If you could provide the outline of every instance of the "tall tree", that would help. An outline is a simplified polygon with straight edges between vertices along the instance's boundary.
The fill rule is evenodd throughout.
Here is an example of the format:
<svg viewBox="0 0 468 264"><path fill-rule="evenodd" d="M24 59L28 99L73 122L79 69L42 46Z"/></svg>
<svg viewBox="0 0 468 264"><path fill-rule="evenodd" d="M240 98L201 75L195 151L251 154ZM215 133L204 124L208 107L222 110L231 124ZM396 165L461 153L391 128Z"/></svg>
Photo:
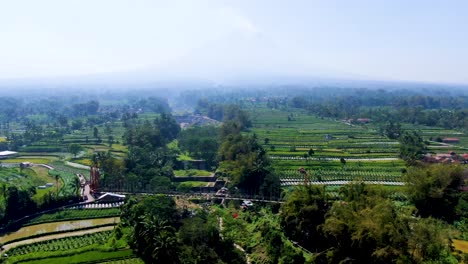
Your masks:
<svg viewBox="0 0 468 264"><path fill-rule="evenodd" d="M422 167L413 167L409 168L404 178L407 184L405 185L407 195L417 208L420 215L426 217L430 216L443 219L449 222L459 218L456 208L459 203L467 202L458 189L463 183L464 170L462 166L438 164Z"/></svg>
<svg viewBox="0 0 468 264"><path fill-rule="evenodd" d="M71 143L68 147L68 151L72 154L73 154L76 159L77 154L81 151L82 151L83 148L79 144L75 143Z"/></svg>
<svg viewBox="0 0 468 264"><path fill-rule="evenodd" d="M400 145L400 157L409 165L415 165L425 152L426 148L422 139L421 135L415 131L407 132L403 133L399 139Z"/></svg>

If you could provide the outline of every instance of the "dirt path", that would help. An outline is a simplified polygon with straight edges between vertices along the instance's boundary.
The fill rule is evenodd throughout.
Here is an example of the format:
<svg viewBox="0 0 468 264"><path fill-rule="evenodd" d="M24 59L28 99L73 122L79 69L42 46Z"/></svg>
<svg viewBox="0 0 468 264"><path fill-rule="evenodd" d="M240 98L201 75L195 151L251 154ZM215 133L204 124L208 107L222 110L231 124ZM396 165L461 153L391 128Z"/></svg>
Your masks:
<svg viewBox="0 0 468 264"><path fill-rule="evenodd" d="M248 253L239 245L235 243L233 243L234 247L236 248L245 254L246 260L246 264L251 264L250 257ZM219 216L218 221L220 231L220 235L221 239L224 239L222 234L223 226L223 218Z"/></svg>
<svg viewBox="0 0 468 264"><path fill-rule="evenodd" d="M102 231L113 230L114 226L107 226L103 227L98 228L79 231L69 232L52 235L48 235L36 238L28 239L8 244L4 246L3 247L4 251L6 251L12 248L22 245L34 243L44 241L61 238L73 236L78 236L86 234L100 232Z"/></svg>

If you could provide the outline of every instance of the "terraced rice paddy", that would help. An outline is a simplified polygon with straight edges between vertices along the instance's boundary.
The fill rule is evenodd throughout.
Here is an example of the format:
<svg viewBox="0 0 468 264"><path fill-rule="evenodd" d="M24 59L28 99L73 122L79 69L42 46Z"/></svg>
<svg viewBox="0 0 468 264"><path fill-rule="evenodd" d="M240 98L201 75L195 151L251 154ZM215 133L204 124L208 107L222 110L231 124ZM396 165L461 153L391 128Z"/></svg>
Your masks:
<svg viewBox="0 0 468 264"><path fill-rule="evenodd" d="M14 248L8 251L7 253L10 257L19 255L23 255L40 252L61 251L73 249L76 249L95 244L100 244L105 243L112 233L112 231L104 231L95 233L85 234L81 236L69 237L38 242L37 243L22 245Z"/></svg>
<svg viewBox="0 0 468 264"><path fill-rule="evenodd" d="M121 219L118 217L110 217L112 218L94 219L85 220L69 221L65 221L49 223L27 226L21 228L15 232L0 237L0 243L4 244L10 241L27 238L32 236L43 235L50 233L62 232L81 229L85 228L89 228L95 226L109 225L118 223Z"/></svg>

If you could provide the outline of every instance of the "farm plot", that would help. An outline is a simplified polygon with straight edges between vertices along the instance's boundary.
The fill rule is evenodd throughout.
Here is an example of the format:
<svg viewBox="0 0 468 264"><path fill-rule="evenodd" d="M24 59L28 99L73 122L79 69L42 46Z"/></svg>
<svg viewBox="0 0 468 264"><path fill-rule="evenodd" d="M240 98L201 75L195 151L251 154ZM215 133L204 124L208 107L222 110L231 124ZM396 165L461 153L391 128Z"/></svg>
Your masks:
<svg viewBox="0 0 468 264"><path fill-rule="evenodd" d="M43 185L50 182L54 182L53 178L48 175L45 168L36 167L23 169L22 170L17 167L8 168L4 167L0 167L0 184L4 184L6 187L11 186L15 186L21 189L28 189ZM35 200L41 200L42 196L47 194L51 189L38 189L34 197ZM3 196L0 199L2 201Z"/></svg>
<svg viewBox="0 0 468 264"><path fill-rule="evenodd" d="M67 232L71 231L108 225L115 225L120 221L120 217L111 217L113 218L91 219L87 220L67 221L40 224L28 226L23 227L13 233L8 234L0 237L0 243L4 244L12 241L16 241L25 239L29 237L46 235L50 233Z"/></svg>
<svg viewBox="0 0 468 264"><path fill-rule="evenodd" d="M11 257L42 252L57 251L64 251L82 248L93 244L98 245L105 243L111 235L113 231L105 231L101 232L86 234L79 236L69 237L43 241L31 244L22 245L14 248L7 251L8 256Z"/></svg>
<svg viewBox="0 0 468 264"><path fill-rule="evenodd" d="M128 259L117 260L111 261L101 262L101 264L144 264L143 260L142 260L138 258L126 258Z"/></svg>
<svg viewBox="0 0 468 264"><path fill-rule="evenodd" d="M354 181L358 180L369 181L377 181L396 182L401 181L401 172L385 171L378 170L378 171L365 170L355 169L341 170L325 169L319 169L317 170L306 170L307 174L308 174L311 181L335 181L339 180ZM280 172L282 181L304 181L304 175L300 172L296 170L285 170Z"/></svg>
<svg viewBox="0 0 468 264"><path fill-rule="evenodd" d="M69 172L54 170L49 170L49 174L54 177L59 177L61 178L63 182L63 186L59 191L59 195L62 196L73 195L77 193L77 188L79 188L79 184L76 184L76 178L77 178L76 174Z"/></svg>
<svg viewBox="0 0 468 264"><path fill-rule="evenodd" d="M302 181L304 176L296 170L303 167L308 171L312 181L350 181L355 180L401 182L401 172L405 165L398 157L399 145L398 141L389 139L380 135L377 131L368 126L353 126L334 120L317 118L299 111L293 112L286 112L277 110L261 109L256 109L252 113L253 127L250 133L255 133L259 141L267 151L273 162L273 166L283 181Z"/></svg>
<svg viewBox="0 0 468 264"><path fill-rule="evenodd" d="M56 171L59 171L73 174L75 175L79 173L80 174L84 175L84 176L87 180L89 177L89 170L81 168L71 167L72 166L67 166L62 162L56 161L58 162L53 162L51 165L54 167Z"/></svg>
<svg viewBox="0 0 468 264"><path fill-rule="evenodd" d="M58 252L48 252L29 255L23 256L19 256L15 259L11 258L10 261L15 261L23 263L32 264L61 264L65 263L69 264L80 263L100 263L103 261L114 260L131 259L135 259L136 257L134 253L131 249L117 250L106 248L101 249L101 247L95 246L90 246L70 251Z"/></svg>
<svg viewBox="0 0 468 264"><path fill-rule="evenodd" d="M30 225L42 223L46 223L59 221L70 220L77 220L86 219L101 218L116 217L120 215L120 208L107 208L105 209L90 209L86 210L66 209L61 210L57 212L44 214L29 220L25 225Z"/></svg>
<svg viewBox="0 0 468 264"><path fill-rule="evenodd" d="M103 261L107 261L133 259L137 259L132 250L128 248L127 244L123 238L117 241L113 235L112 227L104 227L91 230L80 231L69 233L49 236L28 240L21 244L16 243L16 247L8 247L14 245L6 245L8 257L8 263L65 263L99 263ZM111 242L109 238L113 238Z"/></svg>

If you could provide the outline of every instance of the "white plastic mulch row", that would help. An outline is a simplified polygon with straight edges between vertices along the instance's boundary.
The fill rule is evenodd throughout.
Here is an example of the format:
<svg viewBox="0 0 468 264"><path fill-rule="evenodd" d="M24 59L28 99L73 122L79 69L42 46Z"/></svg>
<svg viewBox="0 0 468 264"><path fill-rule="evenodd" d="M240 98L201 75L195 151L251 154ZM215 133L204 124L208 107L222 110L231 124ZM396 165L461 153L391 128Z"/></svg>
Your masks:
<svg viewBox="0 0 468 264"><path fill-rule="evenodd" d="M310 181L309 184L314 185L344 185L354 182L352 181L348 181L343 180L339 181ZM403 186L405 182L401 182L381 181L363 181L367 184L388 185L399 186ZM283 181L285 180L281 180L281 185L284 186L303 185L305 181L301 180L299 180L293 181L289 180Z"/></svg>
<svg viewBox="0 0 468 264"><path fill-rule="evenodd" d="M339 160L342 158L307 158L296 156L270 156L271 159L282 160L302 160L321 161L332 161ZM345 160L348 161L393 161L400 160L397 158L362 158L346 157Z"/></svg>
<svg viewBox="0 0 468 264"><path fill-rule="evenodd" d="M113 203L92 203L79 205L68 208L70 209L96 209L109 208L113 208L120 207L125 202L117 202Z"/></svg>

